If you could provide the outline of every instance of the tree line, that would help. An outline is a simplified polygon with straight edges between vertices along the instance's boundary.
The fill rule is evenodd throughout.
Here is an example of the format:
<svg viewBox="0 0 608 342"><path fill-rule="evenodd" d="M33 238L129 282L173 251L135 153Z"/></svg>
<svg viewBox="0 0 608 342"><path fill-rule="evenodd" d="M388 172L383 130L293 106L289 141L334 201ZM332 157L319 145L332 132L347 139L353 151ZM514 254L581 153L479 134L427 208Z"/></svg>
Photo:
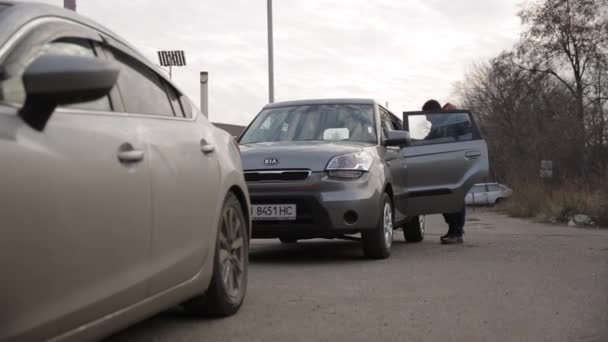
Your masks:
<svg viewBox="0 0 608 342"><path fill-rule="evenodd" d="M608 178L608 0L544 0L524 3L519 15L524 28L517 44L488 61L474 66L462 82L456 84L456 92L461 106L469 108L475 113L486 138L490 152L492 175L496 180L508 182L526 182L538 180L541 160L553 160L555 181L570 180L590 184Z"/></svg>

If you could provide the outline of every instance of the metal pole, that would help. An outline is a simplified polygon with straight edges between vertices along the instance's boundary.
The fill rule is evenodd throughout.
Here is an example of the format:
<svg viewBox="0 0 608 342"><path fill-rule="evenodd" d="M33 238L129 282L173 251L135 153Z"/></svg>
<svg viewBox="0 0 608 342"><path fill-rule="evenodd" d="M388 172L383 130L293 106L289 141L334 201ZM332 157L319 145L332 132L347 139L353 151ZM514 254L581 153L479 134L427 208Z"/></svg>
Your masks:
<svg viewBox="0 0 608 342"><path fill-rule="evenodd" d="M172 67L170 64L169 68L169 72L170 80L172 80Z"/></svg>
<svg viewBox="0 0 608 342"><path fill-rule="evenodd" d="M267 10L268 32L268 59L269 81L269 103L274 103L274 69L273 32L272 2L272 0L267 0Z"/></svg>
<svg viewBox="0 0 608 342"><path fill-rule="evenodd" d="M200 109L203 114L208 118L209 116L208 103L208 83L209 77L208 72L200 72Z"/></svg>
<svg viewBox="0 0 608 342"><path fill-rule="evenodd" d="M76 11L76 0L64 0L64 8L71 10Z"/></svg>

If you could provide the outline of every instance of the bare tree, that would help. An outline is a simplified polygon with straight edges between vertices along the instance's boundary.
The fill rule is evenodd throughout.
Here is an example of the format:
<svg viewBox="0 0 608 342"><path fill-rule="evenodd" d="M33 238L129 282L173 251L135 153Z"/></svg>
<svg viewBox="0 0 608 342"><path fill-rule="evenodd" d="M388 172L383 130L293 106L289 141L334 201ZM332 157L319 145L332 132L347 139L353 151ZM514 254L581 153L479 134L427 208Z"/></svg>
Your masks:
<svg viewBox="0 0 608 342"><path fill-rule="evenodd" d="M563 176L573 176L577 171L575 141L576 137L568 127L572 126L575 119L571 114L575 109L575 104L564 85L553 78L541 73L531 73L515 65L511 53L507 52L489 62L475 66L472 72L468 74L465 80L456 86L461 105L472 109L476 115L487 140L490 152L492 171L495 178L511 181L524 181L538 178L538 170L540 159L553 159L563 172Z"/></svg>
<svg viewBox="0 0 608 342"><path fill-rule="evenodd" d="M517 47L516 63L523 69L533 73L539 73L549 75L563 84L576 103L575 113L577 120L571 129L575 129L576 143L581 159L578 163L583 168L586 142L586 122L588 111L588 107L592 105L589 95L594 84L591 76L594 72L595 67L602 64L608 49L608 18L606 14L607 5L605 0L547 0L540 2L535 2L527 6L520 14L524 27L524 31Z"/></svg>

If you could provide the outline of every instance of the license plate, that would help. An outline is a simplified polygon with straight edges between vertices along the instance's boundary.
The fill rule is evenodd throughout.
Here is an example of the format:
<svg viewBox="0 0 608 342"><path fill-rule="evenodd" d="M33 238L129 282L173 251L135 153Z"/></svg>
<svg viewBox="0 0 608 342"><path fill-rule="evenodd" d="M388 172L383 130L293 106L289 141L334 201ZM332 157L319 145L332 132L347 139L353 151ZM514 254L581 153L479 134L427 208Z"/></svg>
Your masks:
<svg viewBox="0 0 608 342"><path fill-rule="evenodd" d="M251 205L251 216L253 220L296 220L296 204L278 204L276 205Z"/></svg>

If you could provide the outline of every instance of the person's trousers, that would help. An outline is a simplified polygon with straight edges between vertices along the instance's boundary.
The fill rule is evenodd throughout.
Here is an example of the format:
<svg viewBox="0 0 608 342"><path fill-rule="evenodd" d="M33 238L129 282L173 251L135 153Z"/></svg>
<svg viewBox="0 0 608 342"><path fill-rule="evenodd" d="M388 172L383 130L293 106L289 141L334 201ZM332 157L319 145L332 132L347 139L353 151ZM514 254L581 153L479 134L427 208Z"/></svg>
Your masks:
<svg viewBox="0 0 608 342"><path fill-rule="evenodd" d="M455 236L462 236L464 233L464 225L465 223L466 209L464 205L461 210L457 212L451 213L447 213L443 214L445 222L449 225L449 229L448 234Z"/></svg>

